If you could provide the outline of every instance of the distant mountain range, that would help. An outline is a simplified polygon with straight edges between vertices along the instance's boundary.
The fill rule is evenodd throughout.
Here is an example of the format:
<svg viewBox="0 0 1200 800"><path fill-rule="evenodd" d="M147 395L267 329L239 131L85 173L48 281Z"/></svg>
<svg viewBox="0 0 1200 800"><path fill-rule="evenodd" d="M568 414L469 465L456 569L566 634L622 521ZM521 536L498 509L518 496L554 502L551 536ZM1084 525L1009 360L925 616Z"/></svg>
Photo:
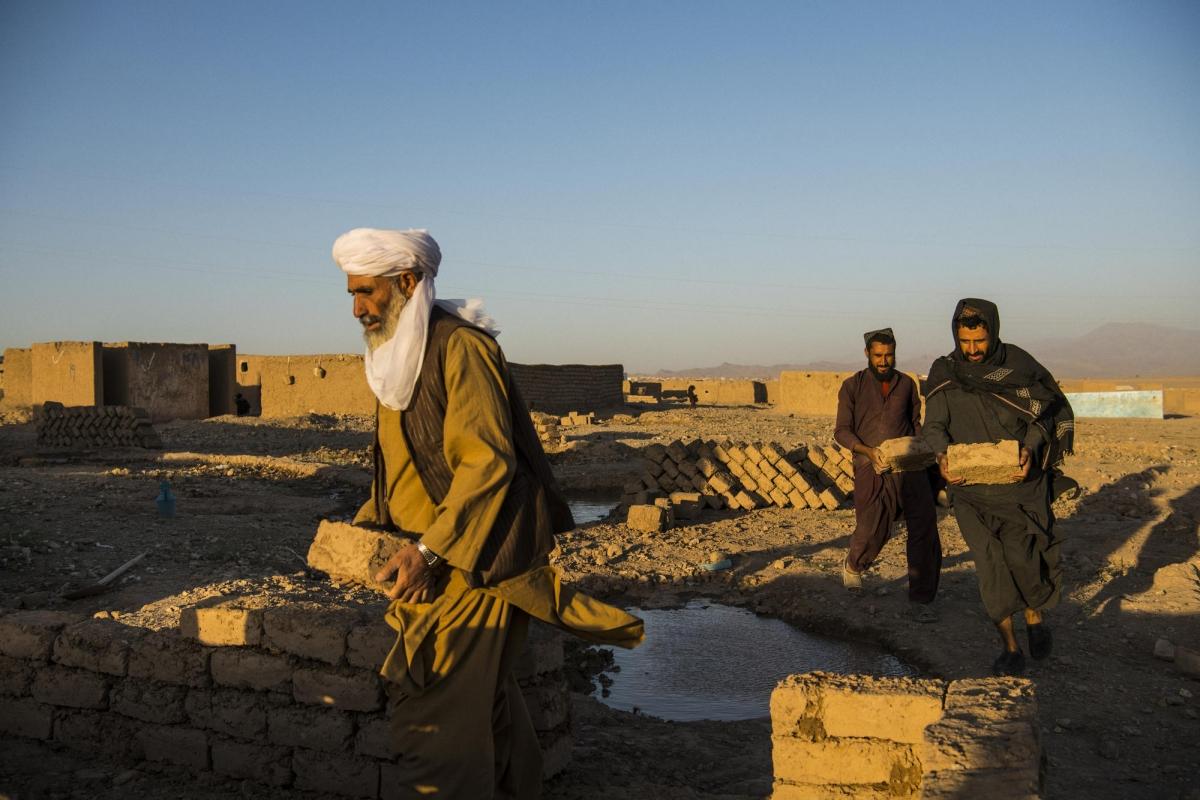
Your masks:
<svg viewBox="0 0 1200 800"><path fill-rule="evenodd" d="M1200 375L1200 331L1140 323L1108 323L1080 337L1017 343L1030 352L1058 378L1120 378ZM865 366L865 361L852 362L821 361L795 364L749 365L725 363L718 366L675 370L662 370L652 374L663 377L758 379L776 379L781 371L855 371ZM903 359L902 367L931 364L940 353Z"/></svg>

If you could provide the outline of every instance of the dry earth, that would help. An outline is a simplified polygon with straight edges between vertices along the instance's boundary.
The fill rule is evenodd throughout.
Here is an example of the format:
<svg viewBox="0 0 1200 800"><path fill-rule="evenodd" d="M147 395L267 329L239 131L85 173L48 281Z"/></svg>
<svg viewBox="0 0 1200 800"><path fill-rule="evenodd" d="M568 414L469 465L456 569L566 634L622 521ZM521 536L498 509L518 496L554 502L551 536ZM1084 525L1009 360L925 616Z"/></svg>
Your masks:
<svg viewBox="0 0 1200 800"><path fill-rule="evenodd" d="M11 414L0 423L0 607L60 607L115 616L135 614L146 624L170 624L182 603L251 586L275 586L280 601L337 592L300 563L320 518L349 516L365 495L371 420L313 416L287 420L221 418L159 426L166 450L49 454L36 449L32 425ZM1049 617L1056 634L1054 657L1029 669L1038 691L1047 766L1048 798L1200 798L1200 683L1151 655L1159 636L1200 650L1200 419L1160 421L1082 421L1069 471L1085 487L1081 497L1057 506L1067 582L1062 605ZM701 595L781 618L803 629L878 642L928 674L948 678L986 675L998 645L978 601L972 562L951 515L940 521L946 563L935 624L910 619L904 592L903 542L890 542L862 597L849 595L840 587L839 566L853 523L853 512L762 510L749 513L717 512L663 534L639 534L614 521L587 525L563 537L557 561L571 580L610 600L633 605L671 606ZM762 798L770 794L770 731L768 721L674 723L616 711L580 694L574 704L577 744L570 770L547 785L548 798ZM831 419L791 417L761 407L644 410L633 423L571 429L572 449L551 456L562 482L572 493L612 494L638 468L637 449L651 442L702 437L793 442L830 439ZM0 793L22 798L206 798L307 796L204 776L198 780L148 763L130 767L47 745L0 737ZM143 550L148 557L105 595L67 603L58 594L92 581ZM159 518L154 503L160 480L168 480L178 499L175 519ZM733 570L709 574L698 567L714 550L732 557Z"/></svg>

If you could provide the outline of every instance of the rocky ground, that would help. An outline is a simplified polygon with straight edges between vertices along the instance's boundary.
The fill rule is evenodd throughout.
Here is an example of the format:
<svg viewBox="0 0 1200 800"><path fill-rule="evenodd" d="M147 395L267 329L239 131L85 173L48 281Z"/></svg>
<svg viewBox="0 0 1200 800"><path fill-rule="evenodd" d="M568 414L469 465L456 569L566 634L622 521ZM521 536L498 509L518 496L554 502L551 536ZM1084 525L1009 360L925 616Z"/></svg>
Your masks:
<svg viewBox="0 0 1200 800"><path fill-rule="evenodd" d="M32 425L11 414L0 421L0 606L49 607L165 621L180 603L247 583L275 582L282 596L330 591L301 564L319 518L350 516L365 496L371 420L314 416L288 420L221 418L159 426L165 452L49 453L37 449ZM1080 497L1057 506L1067 582L1062 604L1048 617L1056 634L1055 655L1028 671L1037 686L1047 762L1046 796L1053 798L1193 798L1200 786L1200 682L1152 655L1159 637L1200 650L1200 419L1081 421L1076 454L1066 469L1085 487ZM999 645L978 601L971 560L951 515L939 523L946 560L935 623L919 622L909 614L904 589L903 541L890 542L861 596L848 595L840 586L839 567L853 523L853 512L774 510L711 513L660 535L635 533L615 520L589 524L563 537L556 561L571 580L612 601L635 606L670 606L700 596L750 608L809 630L877 642L929 675L952 678L986 675ZM767 721L679 723L619 712L580 694L574 703L578 742L571 768L546 787L550 798L762 798L770 794L770 730ZM832 419L792 417L765 408L643 409L634 420L571 429L569 447L551 456L563 485L575 495L612 496L639 467L637 450L649 443L699 437L789 443L830 440ZM18 797L283 797L259 786L180 776L145 763L132 768L43 745L0 738L0 791ZM108 593L69 603L59 595L87 584L144 551L148 555ZM178 499L175 518L159 517L154 500L164 479ZM716 552L731 558L733 569L712 573L700 568Z"/></svg>

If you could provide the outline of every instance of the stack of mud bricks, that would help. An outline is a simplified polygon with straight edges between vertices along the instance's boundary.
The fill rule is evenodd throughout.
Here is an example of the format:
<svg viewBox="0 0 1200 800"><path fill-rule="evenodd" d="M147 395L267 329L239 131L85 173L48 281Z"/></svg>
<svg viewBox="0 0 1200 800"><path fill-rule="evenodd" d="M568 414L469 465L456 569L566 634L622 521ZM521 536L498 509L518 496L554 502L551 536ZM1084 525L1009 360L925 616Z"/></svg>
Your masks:
<svg viewBox="0 0 1200 800"><path fill-rule="evenodd" d="M53 447L99 448L122 447L162 448L163 443L152 425L148 415L144 409L126 406L93 406L65 407L56 401L43 404L36 423L38 445Z"/></svg>
<svg viewBox="0 0 1200 800"><path fill-rule="evenodd" d="M659 498L681 492L696 493L701 504L714 508L726 507L747 510L770 506L835 510L846 506L853 491L853 467L850 453L837 446L805 445L790 450L774 443L742 443L695 440L686 444L677 440L665 446L655 444L644 448L645 464L639 480L626 484L624 501L631 506L653 502Z"/></svg>
<svg viewBox="0 0 1200 800"><path fill-rule="evenodd" d="M565 416L559 418L559 424L564 427L571 427L595 424L595 414L591 412L583 413L572 411Z"/></svg>
<svg viewBox="0 0 1200 800"><path fill-rule="evenodd" d="M1040 796L1041 749L1036 718L1037 706L1032 683L1024 679L1007 678L946 681L930 679L886 678L811 673L786 677L771 695L774 800L811 800L833 798L1036 798Z"/></svg>
<svg viewBox="0 0 1200 800"><path fill-rule="evenodd" d="M1017 482L1021 479L1019 461L1020 443L1014 440L1005 440L993 443L969 444L951 444L946 451L947 471L951 476L964 478L967 484L1004 484Z"/></svg>
<svg viewBox="0 0 1200 800"><path fill-rule="evenodd" d="M529 414L542 446L560 446L566 443L566 437L561 431L559 417L541 412L533 411Z"/></svg>

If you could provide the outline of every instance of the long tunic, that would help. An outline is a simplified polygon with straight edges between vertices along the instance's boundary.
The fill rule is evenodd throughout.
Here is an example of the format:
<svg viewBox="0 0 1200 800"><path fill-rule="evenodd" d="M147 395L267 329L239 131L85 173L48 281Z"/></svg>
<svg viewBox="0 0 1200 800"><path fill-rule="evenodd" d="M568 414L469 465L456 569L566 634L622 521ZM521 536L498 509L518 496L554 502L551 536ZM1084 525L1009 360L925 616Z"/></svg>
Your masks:
<svg viewBox="0 0 1200 800"><path fill-rule="evenodd" d="M868 455L854 453L856 526L846 560L853 571L862 572L872 564L889 536L892 523L903 514L908 532L906 554L909 570L909 599L918 602L931 602L936 595L942 557L932 490L925 471L878 475ZM835 432L836 441L848 449L858 445L874 447L891 438L918 435L921 431L921 402L917 386L910 376L897 371L889 383L887 395L868 367L847 378L840 387Z"/></svg>
<svg viewBox="0 0 1200 800"><path fill-rule="evenodd" d="M401 432L399 412L379 407L379 436L385 459L388 510L395 525L420 539L451 566L439 579L437 596L430 604L391 603L386 620L398 633L397 641L381 672L388 681L394 745L401 752L399 796L424 797L435 789L438 797L484 798L498 796L536 797L540 787L540 759L521 695L509 671L523 645L526 614L595 642L631 647L642 641L641 620L562 585L556 569L544 565L489 587L472 589L468 581L513 479L516 461L503 358L495 340L465 327L452 333L447 344L444 375L447 393L443 451L454 477L443 502L435 506L424 488ZM375 523L373 497L359 510L355 523Z"/></svg>
<svg viewBox="0 0 1200 800"><path fill-rule="evenodd" d="M975 561L981 596L989 616L998 623L1024 608L1047 609L1057 604L1062 589L1058 542L1053 533L1054 518L1050 506L1048 477L1040 468L1038 455L1046 443L1040 430L1003 404L952 384L928 398L922 435L935 453L944 453L951 443L985 443L1014 438L1034 453L1027 480L1016 484L949 486L956 518Z"/></svg>

